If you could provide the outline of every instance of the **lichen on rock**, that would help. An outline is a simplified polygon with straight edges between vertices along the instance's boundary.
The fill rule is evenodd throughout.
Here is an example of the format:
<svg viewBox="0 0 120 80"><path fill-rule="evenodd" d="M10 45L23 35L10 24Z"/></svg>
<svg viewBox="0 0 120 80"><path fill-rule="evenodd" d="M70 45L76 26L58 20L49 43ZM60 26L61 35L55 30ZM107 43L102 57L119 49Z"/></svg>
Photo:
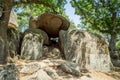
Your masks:
<svg viewBox="0 0 120 80"><path fill-rule="evenodd" d="M60 35L61 48L64 54L65 59L71 61L76 62L74 63L79 63L81 68L85 68L89 70L102 71L110 71L112 67L112 65L108 49L108 42L103 38L99 35L96 35L86 31L80 30L75 29L77 30L66 31L61 30L59 37Z"/></svg>
<svg viewBox="0 0 120 80"><path fill-rule="evenodd" d="M49 40L47 35L44 31L37 29L29 29L25 31L24 34L24 35L21 47L21 58L25 59L29 59L33 60L40 59L41 58L43 54L42 53L43 45L45 44L49 44Z"/></svg>

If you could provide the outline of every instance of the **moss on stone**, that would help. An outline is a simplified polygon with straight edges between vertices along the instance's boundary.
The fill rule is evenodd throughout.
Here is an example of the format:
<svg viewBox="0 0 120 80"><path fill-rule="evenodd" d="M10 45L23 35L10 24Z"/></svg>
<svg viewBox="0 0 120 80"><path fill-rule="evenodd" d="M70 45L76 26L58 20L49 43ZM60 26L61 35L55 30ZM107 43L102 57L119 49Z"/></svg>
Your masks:
<svg viewBox="0 0 120 80"><path fill-rule="evenodd" d="M109 50L108 47L105 47L105 53L108 54L109 54Z"/></svg>

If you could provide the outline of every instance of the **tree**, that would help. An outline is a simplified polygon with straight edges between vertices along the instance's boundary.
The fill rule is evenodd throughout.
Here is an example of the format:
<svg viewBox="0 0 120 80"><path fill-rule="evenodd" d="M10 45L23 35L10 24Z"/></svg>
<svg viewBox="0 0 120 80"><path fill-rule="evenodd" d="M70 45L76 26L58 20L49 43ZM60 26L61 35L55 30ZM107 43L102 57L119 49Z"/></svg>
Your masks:
<svg viewBox="0 0 120 80"><path fill-rule="evenodd" d="M82 20L83 24L89 24L89 28L90 27L95 30L99 30L98 31L105 34L109 34L110 36L110 40L109 42L111 53L114 53L115 48L115 44L118 32L119 34L120 32L120 1L118 0L72 0L71 3L74 8L75 8L76 14L80 15Z"/></svg>
<svg viewBox="0 0 120 80"><path fill-rule="evenodd" d="M0 11L2 14L0 16L0 64L8 62L7 61L7 56L8 50L7 37L7 33L8 23L10 15L11 9L12 11L13 6L21 4L23 5L24 3L24 5L29 4L40 4L46 6L50 8L55 12L57 11L54 9L57 9L57 5L61 5L62 8L62 4L65 2L62 2L66 0L60 1L62 0L56 0L58 1L54 0L0 0Z"/></svg>

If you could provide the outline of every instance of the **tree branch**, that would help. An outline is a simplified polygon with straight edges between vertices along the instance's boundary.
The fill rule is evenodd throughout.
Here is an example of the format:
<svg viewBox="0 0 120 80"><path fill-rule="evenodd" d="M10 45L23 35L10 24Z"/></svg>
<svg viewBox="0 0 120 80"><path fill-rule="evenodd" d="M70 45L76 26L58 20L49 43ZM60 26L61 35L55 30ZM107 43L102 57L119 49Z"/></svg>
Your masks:
<svg viewBox="0 0 120 80"><path fill-rule="evenodd" d="M76 1L77 0L73 0L75 4L79 10L80 12L81 10L81 13L85 16L83 17L87 18L86 13L84 12L82 8L80 8L80 7Z"/></svg>

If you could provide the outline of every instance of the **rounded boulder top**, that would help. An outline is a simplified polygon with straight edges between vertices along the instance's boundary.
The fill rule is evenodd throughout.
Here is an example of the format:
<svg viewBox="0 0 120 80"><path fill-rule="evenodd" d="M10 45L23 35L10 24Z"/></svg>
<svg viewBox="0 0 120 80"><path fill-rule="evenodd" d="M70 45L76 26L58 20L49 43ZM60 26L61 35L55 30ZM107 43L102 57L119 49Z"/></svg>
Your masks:
<svg viewBox="0 0 120 80"><path fill-rule="evenodd" d="M36 28L44 30L48 35L50 37L54 37L52 38L58 37L60 29L61 30L67 30L68 29L70 24L68 20L62 16L51 13L46 12L42 14L37 17L36 16L34 20L34 18L30 18L30 22L29 25L30 23L29 27L32 28Z"/></svg>

